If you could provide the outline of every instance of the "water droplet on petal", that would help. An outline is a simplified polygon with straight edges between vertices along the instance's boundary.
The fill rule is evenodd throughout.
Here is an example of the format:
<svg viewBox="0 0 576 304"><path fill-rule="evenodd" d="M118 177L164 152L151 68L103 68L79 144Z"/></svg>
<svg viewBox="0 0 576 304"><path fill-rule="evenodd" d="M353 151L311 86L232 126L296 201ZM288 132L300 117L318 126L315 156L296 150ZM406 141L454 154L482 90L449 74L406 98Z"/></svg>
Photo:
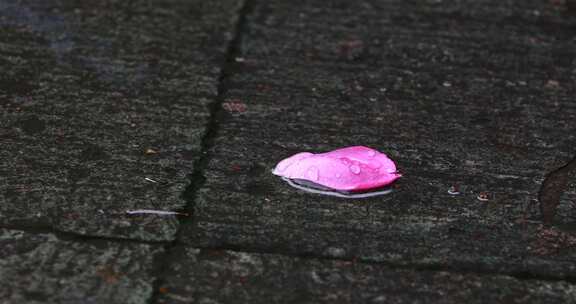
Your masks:
<svg viewBox="0 0 576 304"><path fill-rule="evenodd" d="M372 150L369 150L368 153L369 158L370 157L374 157L376 154L376 152Z"/></svg>
<svg viewBox="0 0 576 304"><path fill-rule="evenodd" d="M369 167L374 168L378 168L382 167L382 163L380 163L380 162L376 160L372 160L367 163Z"/></svg>
<svg viewBox="0 0 576 304"><path fill-rule="evenodd" d="M339 173L338 173L334 176L337 178L341 178L342 175Z"/></svg>
<svg viewBox="0 0 576 304"><path fill-rule="evenodd" d="M319 170L318 168L313 166L314 167L311 167L307 170L306 175L308 178L312 180L317 181L319 180Z"/></svg>
<svg viewBox="0 0 576 304"><path fill-rule="evenodd" d="M357 165L352 165L349 167L351 172L355 174L359 174L361 172L361 168Z"/></svg>

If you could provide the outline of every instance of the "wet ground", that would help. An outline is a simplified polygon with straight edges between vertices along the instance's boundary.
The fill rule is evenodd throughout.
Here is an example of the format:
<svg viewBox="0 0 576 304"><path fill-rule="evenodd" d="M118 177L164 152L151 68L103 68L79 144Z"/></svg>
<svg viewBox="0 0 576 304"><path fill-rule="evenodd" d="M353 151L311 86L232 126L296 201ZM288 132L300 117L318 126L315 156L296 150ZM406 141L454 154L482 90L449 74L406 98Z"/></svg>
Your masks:
<svg viewBox="0 0 576 304"><path fill-rule="evenodd" d="M576 15L569 1L525 0L334 1L186 0L152 1L0 0L0 223L0 303L547 303L576 303L576 125L575 80ZM384 152L396 161L403 176L389 195L360 199L346 199L301 192L270 173L278 161L300 151L320 152L361 144Z"/></svg>

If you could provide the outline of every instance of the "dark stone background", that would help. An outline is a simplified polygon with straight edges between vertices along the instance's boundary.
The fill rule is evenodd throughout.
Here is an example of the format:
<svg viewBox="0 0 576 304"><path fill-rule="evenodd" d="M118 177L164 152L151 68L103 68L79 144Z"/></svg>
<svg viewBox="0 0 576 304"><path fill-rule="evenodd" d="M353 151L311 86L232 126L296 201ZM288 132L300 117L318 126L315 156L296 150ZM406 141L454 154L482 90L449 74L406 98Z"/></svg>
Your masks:
<svg viewBox="0 0 576 304"><path fill-rule="evenodd" d="M165 0L89 1L73 0L0 0L0 263L0 303L561 303L576 303L576 158L576 102L576 15L572 3L558 0L363 0L359 1ZM349 200L298 192L270 173L276 162L299 151L320 152L351 145L366 145L385 152L396 161L404 175L390 196ZM180 215L125 214L140 209L175 211ZM460 188L461 194L453 197L446 192L452 185Z"/></svg>

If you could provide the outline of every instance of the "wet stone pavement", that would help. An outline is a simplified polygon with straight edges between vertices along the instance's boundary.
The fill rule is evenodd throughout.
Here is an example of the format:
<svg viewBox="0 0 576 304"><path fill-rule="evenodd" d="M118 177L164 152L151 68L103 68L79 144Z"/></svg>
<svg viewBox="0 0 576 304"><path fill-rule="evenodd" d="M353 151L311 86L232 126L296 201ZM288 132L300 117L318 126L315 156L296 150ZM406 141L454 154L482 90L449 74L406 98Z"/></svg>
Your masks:
<svg viewBox="0 0 576 304"><path fill-rule="evenodd" d="M576 152L575 55L576 15L566 1L525 0L383 1L179 0L83 1L0 0L0 261L0 303L558 303L576 303L576 163L570 163ZM365 145L384 152L396 161L403 175L390 195L365 199L344 199L299 192L269 172L279 160L301 151L321 152L352 145ZM126 214L138 210L174 211L179 214ZM460 191L456 196L447 192L454 186Z"/></svg>

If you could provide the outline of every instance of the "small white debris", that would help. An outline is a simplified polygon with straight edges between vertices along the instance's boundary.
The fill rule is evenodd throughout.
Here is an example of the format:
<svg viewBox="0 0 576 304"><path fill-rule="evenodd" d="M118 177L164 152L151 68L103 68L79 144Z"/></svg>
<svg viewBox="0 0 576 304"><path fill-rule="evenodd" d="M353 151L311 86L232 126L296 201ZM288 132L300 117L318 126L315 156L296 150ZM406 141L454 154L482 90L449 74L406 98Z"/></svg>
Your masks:
<svg viewBox="0 0 576 304"><path fill-rule="evenodd" d="M450 187L447 192L449 193L447 194L454 195L459 195L460 193L458 186L454 185Z"/></svg>
<svg viewBox="0 0 576 304"><path fill-rule="evenodd" d="M129 210L125 211L125 213L131 215L142 214L146 214L165 215L179 215L188 216L188 214L186 213L172 211L154 210L148 209L141 209L137 210Z"/></svg>
<svg viewBox="0 0 576 304"><path fill-rule="evenodd" d="M481 201L486 202L484 201L489 201L490 199L488 192L480 192L478 196L477 197L478 200Z"/></svg>

